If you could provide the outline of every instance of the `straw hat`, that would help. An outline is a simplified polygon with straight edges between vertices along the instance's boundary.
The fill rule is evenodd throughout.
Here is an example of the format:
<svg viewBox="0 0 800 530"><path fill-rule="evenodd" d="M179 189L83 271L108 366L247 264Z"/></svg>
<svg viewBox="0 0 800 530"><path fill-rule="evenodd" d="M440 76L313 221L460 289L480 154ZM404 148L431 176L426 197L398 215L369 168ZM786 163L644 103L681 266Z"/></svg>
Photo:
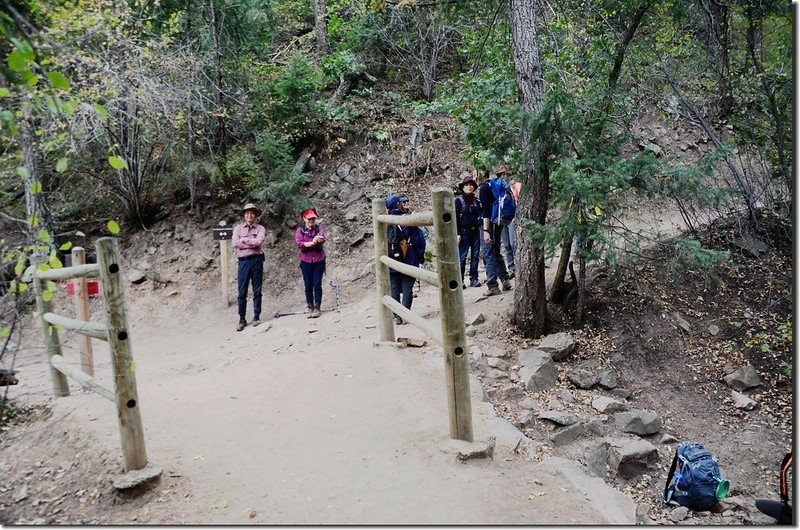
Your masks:
<svg viewBox="0 0 800 530"><path fill-rule="evenodd" d="M263 213L261 209L258 208L255 204L251 203L247 203L239 212L240 216L244 216L245 212L249 210L253 210L255 213L256 217L258 217Z"/></svg>

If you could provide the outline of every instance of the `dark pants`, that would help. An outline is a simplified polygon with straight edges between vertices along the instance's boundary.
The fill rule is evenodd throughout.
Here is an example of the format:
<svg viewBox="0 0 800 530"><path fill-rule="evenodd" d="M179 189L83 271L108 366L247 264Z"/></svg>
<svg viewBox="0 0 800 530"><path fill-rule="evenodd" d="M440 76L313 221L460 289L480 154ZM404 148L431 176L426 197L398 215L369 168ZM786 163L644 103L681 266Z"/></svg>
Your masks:
<svg viewBox="0 0 800 530"><path fill-rule="evenodd" d="M487 278L487 286L492 287L498 287L498 277L501 282L510 279L503 256L501 252L501 237L502 227L493 223L490 225L492 244L488 246L483 240L482 244L482 250Z"/></svg>
<svg viewBox="0 0 800 530"><path fill-rule="evenodd" d="M471 250L470 271L470 275L471 283L474 284L478 282L478 269L480 252L481 228L476 228L462 235L459 244L459 253L462 281L465 279L465 274L467 255Z"/></svg>
<svg viewBox="0 0 800 530"><path fill-rule="evenodd" d="M322 280L325 269L325 260L312 263L300 261L300 268L304 279L306 303L308 307L314 306L318 307L321 305L322 293Z"/></svg>
<svg viewBox="0 0 800 530"><path fill-rule="evenodd" d="M390 288L392 298L399 302L408 309L412 307L413 295L412 291L416 280L415 278L398 272L392 271L390 274Z"/></svg>
<svg viewBox="0 0 800 530"><path fill-rule="evenodd" d="M240 258L238 264L238 312L240 321L245 321L247 297L248 283L252 282L254 319L259 319L261 312L263 271L264 255L257 255L244 258Z"/></svg>

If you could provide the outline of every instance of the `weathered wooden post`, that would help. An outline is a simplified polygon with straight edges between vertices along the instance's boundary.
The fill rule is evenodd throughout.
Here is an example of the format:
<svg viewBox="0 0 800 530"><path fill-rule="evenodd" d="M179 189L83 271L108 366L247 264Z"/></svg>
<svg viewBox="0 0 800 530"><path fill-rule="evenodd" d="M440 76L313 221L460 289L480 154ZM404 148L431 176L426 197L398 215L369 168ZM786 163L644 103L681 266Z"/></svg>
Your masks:
<svg viewBox="0 0 800 530"><path fill-rule="evenodd" d="M113 374L116 388L116 401L121 440L124 458L124 472L142 469L147 465L146 451L137 392L135 373L135 364L132 358L129 329L125 311L120 267L121 257L116 238L105 237L96 241L97 258L102 295L106 304L106 324L112 359Z"/></svg>
<svg viewBox="0 0 800 530"><path fill-rule="evenodd" d="M53 357L62 355L59 337L56 328L44 319L44 314L50 312L52 304L50 300L45 301L41 281L34 271L33 282L39 321L43 331L45 344L53 387L56 397L64 397L70 395L67 377L53 366L52 361ZM40 262L33 257L32 258L33 265L37 266Z"/></svg>
<svg viewBox="0 0 800 530"><path fill-rule="evenodd" d="M76 319L89 322L89 312L87 282L85 276L79 276L74 279L74 286ZM94 377L93 354L91 337L83 334L79 334L79 340L81 355L81 367L84 373ZM85 249L81 247L74 247L71 253L73 266L79 266L86 264L86 256Z"/></svg>
<svg viewBox="0 0 800 530"><path fill-rule="evenodd" d="M229 279L228 274L228 259L229 255L228 246L228 240L232 239L232 228L225 227L226 223L224 220L220 222L220 227L211 229L215 240L219 240L220 250L221 289L223 303L225 308L230 307L230 302L228 284Z"/></svg>
<svg viewBox="0 0 800 530"><path fill-rule="evenodd" d="M469 383L468 349L466 340L462 282L458 250L454 196L450 189L442 188L433 191L432 197L433 223L440 290L441 323L450 424L450 433L452 438L473 442L472 414Z"/></svg>
<svg viewBox="0 0 800 530"><path fill-rule="evenodd" d="M380 341L395 341L393 314L391 310L384 305L382 301L383 297L390 294L389 268L381 262L380 257L388 253L388 240L386 227L378 220L378 216L384 214L386 209L382 199L372 199L373 234L374 240L377 293L377 321Z"/></svg>

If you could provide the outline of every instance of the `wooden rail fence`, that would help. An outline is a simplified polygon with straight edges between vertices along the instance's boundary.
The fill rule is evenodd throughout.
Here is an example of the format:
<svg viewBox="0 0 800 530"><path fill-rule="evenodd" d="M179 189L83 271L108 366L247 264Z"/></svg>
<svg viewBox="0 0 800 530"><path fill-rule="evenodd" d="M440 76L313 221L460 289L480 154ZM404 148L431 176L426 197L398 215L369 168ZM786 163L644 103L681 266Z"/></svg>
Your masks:
<svg viewBox="0 0 800 530"><path fill-rule="evenodd" d="M119 481L128 488L161 475L161 470L148 462L147 458L135 377L135 364L132 356L129 329L125 309L120 265L121 257L116 238L99 238L96 243L97 263L76 265L58 269L36 270L33 279L37 308L50 364L51 379L56 397L69 396L67 376L81 385L116 403L124 462L124 472L130 475L129 479ZM106 308L106 324L94 323L62 316L52 312L52 304L43 297L43 282L68 280L78 278L82 280L88 277L99 277L102 297ZM107 389L95 380L91 358L82 355L82 370L70 365L63 356L56 326L108 342L110 346L115 390ZM85 288L86 282L75 282Z"/></svg>
<svg viewBox="0 0 800 530"><path fill-rule="evenodd" d="M454 195L450 189L443 188L432 191L432 212L422 212L399 216L386 214L384 202L378 198L372 201L375 261L378 304L378 330L381 341L395 341L393 313L420 329L443 347L451 438L473 442L472 414L469 387L468 345L466 339L462 283L458 251ZM387 228L389 224L405 226L433 226L437 268L435 272L408 265L388 257L388 245ZM390 296L390 268L435 286L439 289L441 324L440 328L404 307Z"/></svg>

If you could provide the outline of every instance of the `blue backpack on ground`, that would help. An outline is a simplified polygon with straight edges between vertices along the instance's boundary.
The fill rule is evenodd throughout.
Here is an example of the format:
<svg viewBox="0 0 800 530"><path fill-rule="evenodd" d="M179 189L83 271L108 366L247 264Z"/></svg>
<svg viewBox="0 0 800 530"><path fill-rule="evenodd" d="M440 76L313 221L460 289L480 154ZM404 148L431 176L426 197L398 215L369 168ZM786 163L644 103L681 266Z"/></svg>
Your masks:
<svg viewBox="0 0 800 530"><path fill-rule="evenodd" d="M708 510L728 494L730 483L722 478L719 466L713 455L699 443L690 441L679 444L668 475L663 497L663 502L668 505L680 505L696 510Z"/></svg>
<svg viewBox="0 0 800 530"><path fill-rule="evenodd" d="M509 224L513 221L516 211L516 207L509 184L505 179L499 177L488 180L489 185L494 195L495 201L492 207L492 211L491 222L503 225Z"/></svg>

